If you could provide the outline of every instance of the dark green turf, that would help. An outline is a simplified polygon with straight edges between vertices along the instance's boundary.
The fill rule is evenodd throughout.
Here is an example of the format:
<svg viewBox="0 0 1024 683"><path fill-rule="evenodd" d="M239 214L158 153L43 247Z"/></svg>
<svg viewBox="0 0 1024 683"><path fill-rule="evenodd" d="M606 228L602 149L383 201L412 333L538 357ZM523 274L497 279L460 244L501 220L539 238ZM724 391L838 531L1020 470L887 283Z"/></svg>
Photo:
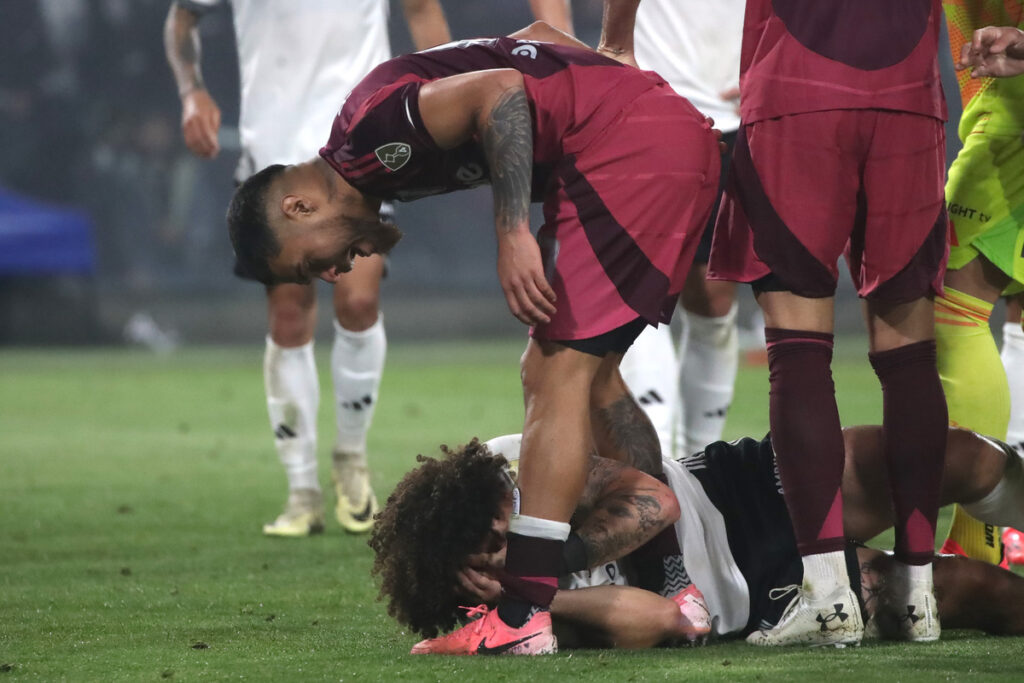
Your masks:
<svg viewBox="0 0 1024 683"><path fill-rule="evenodd" d="M346 536L331 522L323 536L297 541L263 538L258 527L278 513L287 489L270 440L262 392L260 347L184 351L166 358L125 351L0 351L0 683L4 680L446 680L809 680L932 680L982 674L1018 680L1023 639L993 638L960 631L931 646L877 645L842 651L758 651L740 644L720 644L697 650L634 653L578 652L537 659L414 658L406 654L414 640L385 615L368 574L372 557L363 537ZM440 444L519 430L523 413L518 381L519 342L395 346L391 351L371 443L374 482L382 498L420 452ZM877 382L863 359L859 340L840 340L835 371L844 422L876 422L880 415ZM726 436L761 435L767 428L767 381L764 367L743 367ZM322 453L326 454L334 430L329 398L321 409Z"/></svg>

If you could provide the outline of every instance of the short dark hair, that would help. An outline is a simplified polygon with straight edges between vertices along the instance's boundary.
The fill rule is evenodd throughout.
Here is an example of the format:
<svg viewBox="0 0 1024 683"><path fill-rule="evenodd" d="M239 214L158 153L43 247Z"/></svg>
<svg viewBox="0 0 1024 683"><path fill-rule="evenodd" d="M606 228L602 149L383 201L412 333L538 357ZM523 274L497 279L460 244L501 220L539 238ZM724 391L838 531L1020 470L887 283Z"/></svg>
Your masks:
<svg viewBox="0 0 1024 683"><path fill-rule="evenodd" d="M227 220L229 235L235 254L234 273L241 278L255 280L268 285L274 280L268 261L280 252L281 246L271 228L267 208L267 193L272 182L285 170L286 165L276 164L267 167L247 179L236 189L227 212Z"/></svg>
<svg viewBox="0 0 1024 683"><path fill-rule="evenodd" d="M372 574L379 576L381 582L379 598L388 600L387 613L415 632L429 638L454 626L459 618L459 605L465 602L456 592L457 575L468 555L479 552L490 534L493 518L498 515L509 486L506 458L493 454L475 437L470 443L454 451L442 445L443 459L416 456L422 465L408 473L399 483L376 519L368 545L376 552Z"/></svg>

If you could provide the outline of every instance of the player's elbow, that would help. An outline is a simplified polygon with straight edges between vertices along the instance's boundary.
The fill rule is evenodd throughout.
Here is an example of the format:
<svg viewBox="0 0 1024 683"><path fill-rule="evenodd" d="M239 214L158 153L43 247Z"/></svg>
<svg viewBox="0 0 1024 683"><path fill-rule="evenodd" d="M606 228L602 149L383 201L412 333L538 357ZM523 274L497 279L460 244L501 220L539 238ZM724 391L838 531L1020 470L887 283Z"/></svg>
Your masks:
<svg viewBox="0 0 1024 683"><path fill-rule="evenodd" d="M541 20L537 20L527 26L509 35L509 37L521 40L532 40L545 41L549 40L552 32L557 30L550 24Z"/></svg>
<svg viewBox="0 0 1024 683"><path fill-rule="evenodd" d="M669 487L659 482L659 487L657 494L657 499L659 504L660 510L657 520L660 525L659 530L670 526L679 520L681 512L678 501L675 495Z"/></svg>

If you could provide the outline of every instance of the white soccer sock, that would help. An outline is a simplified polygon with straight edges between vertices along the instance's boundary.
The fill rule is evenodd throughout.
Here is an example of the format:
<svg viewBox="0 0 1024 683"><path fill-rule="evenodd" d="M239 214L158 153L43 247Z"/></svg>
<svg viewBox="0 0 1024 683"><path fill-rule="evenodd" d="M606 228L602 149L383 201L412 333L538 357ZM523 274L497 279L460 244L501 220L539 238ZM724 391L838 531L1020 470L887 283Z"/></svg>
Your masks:
<svg viewBox="0 0 1024 683"><path fill-rule="evenodd" d="M739 359L739 347L736 321L738 306L735 301L729 312L723 317L711 318L684 311L685 323L679 348L680 366L678 377L684 423L680 447L685 455L702 451L706 445L720 439L725 425L727 411L733 397Z"/></svg>
<svg viewBox="0 0 1024 683"><path fill-rule="evenodd" d="M657 432L663 455L672 457L673 431L674 416L678 402L674 381L676 361L669 325L660 325L656 328L646 327L626 353L620 365L620 373L634 397L644 410Z"/></svg>
<svg viewBox="0 0 1024 683"><path fill-rule="evenodd" d="M845 554L842 550L802 556L802 561L804 569L803 588L810 598L825 598L841 586L849 585L849 581L846 567Z"/></svg>
<svg viewBox="0 0 1024 683"><path fill-rule="evenodd" d="M376 322L366 330L357 332L347 330L334 320L335 335L331 355L332 373L336 406L337 434L335 450L351 454L363 460L359 464L365 465L366 441L378 398L378 394L386 353L386 340L382 314L378 314Z"/></svg>
<svg viewBox="0 0 1024 683"><path fill-rule="evenodd" d="M509 522L508 531L523 536L559 541L564 541L568 539L571 528L569 524L541 518L517 514L513 514Z"/></svg>
<svg viewBox="0 0 1024 683"><path fill-rule="evenodd" d="M1003 327L1003 341L1001 355L1010 389L1011 405L1010 419L1007 435L1007 440L1010 444L1014 445L1024 442L1024 332L1019 321L1005 323Z"/></svg>
<svg viewBox="0 0 1024 683"><path fill-rule="evenodd" d="M1016 450L1013 455L1008 457L1002 478L991 491L977 502L961 505L972 517L991 525L1012 527L1018 529L1024 528L1024 458Z"/></svg>
<svg viewBox="0 0 1024 683"><path fill-rule="evenodd" d="M313 353L313 342L294 348L279 347L268 335L264 360L264 375L268 412L278 454L286 472L290 490L305 489L320 490L317 472L316 446L317 440L316 421L319 404L319 383Z"/></svg>

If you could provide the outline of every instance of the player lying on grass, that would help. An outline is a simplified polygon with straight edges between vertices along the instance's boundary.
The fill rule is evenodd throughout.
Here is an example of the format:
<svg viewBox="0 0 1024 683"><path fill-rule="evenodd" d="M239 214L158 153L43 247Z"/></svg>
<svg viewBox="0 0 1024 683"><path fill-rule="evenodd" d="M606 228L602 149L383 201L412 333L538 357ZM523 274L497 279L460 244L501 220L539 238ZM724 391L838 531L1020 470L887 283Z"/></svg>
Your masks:
<svg viewBox="0 0 1024 683"><path fill-rule="evenodd" d="M743 636L778 622L802 576L802 566L781 492L770 439L716 442L694 456L661 462L669 487L628 465L592 456L585 492L573 517L576 550L566 553L566 567L597 566L593 573L621 584L621 574L648 546L635 550L678 515L673 528L684 556L687 577L704 593L716 636ZM518 459L518 434L479 444L476 440L440 459L426 458L398 484L380 515L370 544L376 554L374 569L390 614L416 632L430 637L457 624L460 606L476 599L491 603L501 594L498 582L511 503L512 480L505 462ZM853 586L859 586L869 633L905 640L921 622L940 617L945 627L979 629L992 634L1024 634L1024 615L1017 607L1024 598L1024 579L992 565L963 558L937 557L934 565L938 615L888 611L886 597L894 591L891 555L859 545L893 525L879 425L844 429L846 464L843 485L848 572ZM676 604L655 594L623 586L607 585L575 591L559 590L552 605L555 629L565 646L645 647L700 631L682 618ZM962 430L950 429L941 504L960 503L976 518L998 525L1024 524L1024 464L1006 444ZM443 637L421 642L412 651L472 654L481 643L464 636L454 639ZM606 563L628 555L627 560L609 570ZM824 620L821 629L826 633L832 620ZM574 584L563 577L562 587Z"/></svg>

